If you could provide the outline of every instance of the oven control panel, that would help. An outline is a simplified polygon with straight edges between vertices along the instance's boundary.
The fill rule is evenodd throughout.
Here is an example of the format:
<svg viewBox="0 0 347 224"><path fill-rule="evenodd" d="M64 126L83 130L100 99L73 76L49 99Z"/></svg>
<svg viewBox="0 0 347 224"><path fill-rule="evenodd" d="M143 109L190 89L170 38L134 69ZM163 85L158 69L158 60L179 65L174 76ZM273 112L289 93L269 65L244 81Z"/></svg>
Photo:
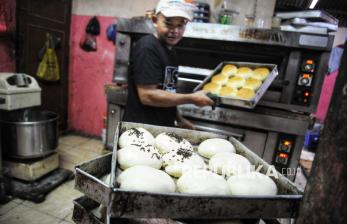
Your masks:
<svg viewBox="0 0 347 224"><path fill-rule="evenodd" d="M289 165L292 153L294 149L295 138L296 137L291 135L285 134L281 134L279 138L277 146L275 150L274 149L274 154L273 163L277 169L277 170L282 171L283 171L283 168L287 168Z"/></svg>
<svg viewBox="0 0 347 224"><path fill-rule="evenodd" d="M312 87L316 68L316 64L314 60L310 58L308 58L302 61L299 73L295 93L294 91L293 103L297 105L304 105L309 106L310 104L310 100L312 96Z"/></svg>

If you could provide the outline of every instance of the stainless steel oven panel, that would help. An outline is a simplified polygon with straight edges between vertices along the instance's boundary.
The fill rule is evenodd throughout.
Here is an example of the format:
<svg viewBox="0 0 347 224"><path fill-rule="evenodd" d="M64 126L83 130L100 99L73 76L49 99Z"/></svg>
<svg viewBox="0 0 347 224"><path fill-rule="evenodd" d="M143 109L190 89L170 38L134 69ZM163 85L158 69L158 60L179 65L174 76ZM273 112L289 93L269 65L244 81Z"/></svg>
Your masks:
<svg viewBox="0 0 347 224"><path fill-rule="evenodd" d="M311 101L309 106L295 105L297 104L292 103L298 78L298 74L300 73L299 69L302 58L301 52L295 51L290 53L288 64L286 69L285 76L283 79L288 85L283 88L282 92L275 92L271 91L271 87L265 94L263 98L257 103L260 105L292 111L297 111L309 113L315 112L317 108L320 97L322 84L323 84L324 78L327 73L328 61L331 52L322 52L319 57L317 64L318 66L314 75L314 80L312 88L312 95L310 101ZM273 94L277 94L277 96Z"/></svg>
<svg viewBox="0 0 347 224"><path fill-rule="evenodd" d="M115 62L115 68L114 78L117 77L116 81L119 83L127 83L128 69L130 62L131 39L130 35L119 33L117 33L116 44L116 48L117 48L116 52L116 56L117 60Z"/></svg>
<svg viewBox="0 0 347 224"><path fill-rule="evenodd" d="M283 87L282 90L280 102L286 104L290 104L292 100L293 90L294 92L296 81L297 83L297 73L298 75L301 59L301 52L297 51L294 51L289 54L288 61L283 79L288 82L288 85ZM264 101L260 102L261 106Z"/></svg>
<svg viewBox="0 0 347 224"><path fill-rule="evenodd" d="M271 131L286 133L296 135L300 135L304 136L312 121L309 116L302 115L291 113L286 113L282 111L276 110L269 110L262 108L257 108L257 110L241 110L217 107L213 111L211 107L199 107L192 105L182 105L178 107L181 112L183 116L212 121L219 123L230 124L245 127L254 128Z"/></svg>
<svg viewBox="0 0 347 224"><path fill-rule="evenodd" d="M279 134L278 132L269 132L267 138L267 143L264 149L264 151L262 157L264 160L270 163L272 162L274 154L274 150L277 146L278 142Z"/></svg>

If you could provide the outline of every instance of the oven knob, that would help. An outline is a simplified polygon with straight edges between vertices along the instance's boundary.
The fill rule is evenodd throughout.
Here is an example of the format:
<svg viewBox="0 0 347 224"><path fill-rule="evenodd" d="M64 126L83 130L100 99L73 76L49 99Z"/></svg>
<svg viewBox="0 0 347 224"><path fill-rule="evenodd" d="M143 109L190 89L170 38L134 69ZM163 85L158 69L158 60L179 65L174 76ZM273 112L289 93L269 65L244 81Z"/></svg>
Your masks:
<svg viewBox="0 0 347 224"><path fill-rule="evenodd" d="M307 85L309 83L309 79L305 78L302 78L300 81L301 84L303 85Z"/></svg>

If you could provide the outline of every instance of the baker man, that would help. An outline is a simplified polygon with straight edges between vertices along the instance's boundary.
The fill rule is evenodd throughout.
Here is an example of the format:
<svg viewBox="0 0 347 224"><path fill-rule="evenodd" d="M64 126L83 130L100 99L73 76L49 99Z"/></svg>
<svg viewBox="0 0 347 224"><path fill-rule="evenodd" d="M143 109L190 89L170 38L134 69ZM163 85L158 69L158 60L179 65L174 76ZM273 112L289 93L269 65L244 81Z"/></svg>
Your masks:
<svg viewBox="0 0 347 224"><path fill-rule="evenodd" d="M138 40L132 51L130 62L129 78L128 83L128 98L123 119L125 121L150 124L164 126L174 126L176 120L179 127L189 128L193 128L192 123L182 117L178 112L176 106L183 104L194 104L198 106L212 105L213 101L202 91L188 94L184 94L176 93L176 89L178 70L178 66L174 47L182 38L188 21L192 20L192 12L193 6L187 3L183 0L160 0L156 8L155 16L152 19L157 32L145 36Z"/></svg>

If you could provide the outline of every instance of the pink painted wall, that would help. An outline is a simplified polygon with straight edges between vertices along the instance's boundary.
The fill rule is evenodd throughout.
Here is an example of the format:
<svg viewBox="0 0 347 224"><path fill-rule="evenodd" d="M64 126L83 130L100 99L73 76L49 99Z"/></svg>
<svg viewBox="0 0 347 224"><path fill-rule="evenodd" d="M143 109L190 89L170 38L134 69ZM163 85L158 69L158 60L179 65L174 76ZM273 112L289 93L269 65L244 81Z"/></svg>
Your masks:
<svg viewBox="0 0 347 224"><path fill-rule="evenodd" d="M325 77L322 88L319 103L317 108L317 112L313 115L317 118L319 122L324 123L330 104L332 95L334 90L335 84L336 79L338 74L338 70L326 76Z"/></svg>
<svg viewBox="0 0 347 224"><path fill-rule="evenodd" d="M106 29L108 25L114 22L114 17L98 17L100 24L100 35L96 37L97 45L97 51L93 52L86 52L80 48L79 43L85 32L85 27L92 16L72 15L71 22L70 47L69 78L69 110L68 120L69 129L72 130L95 136L100 136L103 124L102 117L106 109L106 98L104 92L104 85L112 82L113 67L115 54L115 47L111 41L107 40L106 33Z"/></svg>
<svg viewBox="0 0 347 224"><path fill-rule="evenodd" d="M6 13L0 16L0 72L15 72L16 68L15 63L15 46L14 42L15 28L16 21L15 20L16 5L16 1L10 1L0 0L0 10L4 10ZM3 33L5 30L6 27L7 32ZM5 18L6 24L4 21Z"/></svg>

